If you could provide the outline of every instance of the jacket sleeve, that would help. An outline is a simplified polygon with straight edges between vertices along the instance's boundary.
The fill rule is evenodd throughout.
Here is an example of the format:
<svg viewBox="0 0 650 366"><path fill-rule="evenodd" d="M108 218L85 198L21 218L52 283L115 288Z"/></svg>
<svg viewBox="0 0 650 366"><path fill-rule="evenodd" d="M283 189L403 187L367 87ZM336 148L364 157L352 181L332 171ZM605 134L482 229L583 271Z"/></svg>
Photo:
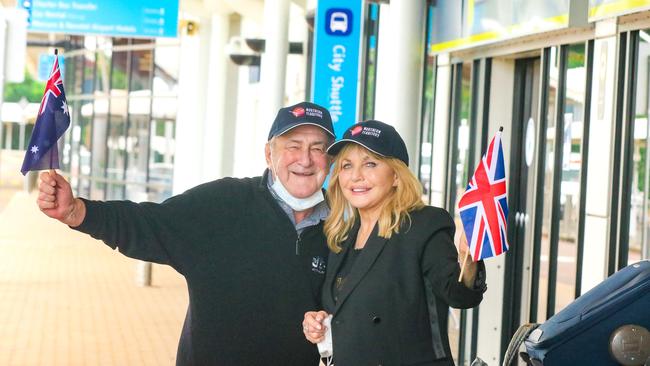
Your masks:
<svg viewBox="0 0 650 366"><path fill-rule="evenodd" d="M486 288L485 283L485 268L482 261L478 263L477 280L472 288L467 288L463 283L458 281L460 273L460 266L458 262L458 253L453 242L453 235L456 227L449 214L441 210L442 214L435 216L434 229L425 244L422 256L422 268L423 274L432 284L434 293L451 307L458 308L469 308L477 306L482 300Z"/></svg>
<svg viewBox="0 0 650 366"><path fill-rule="evenodd" d="M82 224L74 229L88 234L97 239L101 240L113 249L117 249L123 254L132 258L169 265L181 273L192 263L195 250L188 250L190 245L194 245L201 240L200 235L201 229L196 222L198 217L195 212L199 206L194 203L197 199L196 194L190 191L171 198L160 204L148 202L136 203L129 201L96 201L84 200L86 207L86 215Z"/></svg>

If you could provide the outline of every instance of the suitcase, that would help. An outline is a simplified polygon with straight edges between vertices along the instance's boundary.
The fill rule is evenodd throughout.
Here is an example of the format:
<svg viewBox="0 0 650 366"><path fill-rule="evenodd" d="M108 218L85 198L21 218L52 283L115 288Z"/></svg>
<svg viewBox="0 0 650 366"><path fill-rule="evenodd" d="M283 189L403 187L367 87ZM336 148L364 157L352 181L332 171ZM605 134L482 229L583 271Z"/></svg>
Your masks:
<svg viewBox="0 0 650 366"><path fill-rule="evenodd" d="M527 355L522 355L524 359L530 358L529 364L558 366L567 365L619 365L610 351L610 341L613 337L613 332L623 325L632 324L646 333L642 340L624 340L622 348L633 358L644 358L638 363L625 363L631 365L643 365L650 356L650 344L647 330L650 329L650 261L646 260L628 266L617 272L580 297L532 331L524 341Z"/></svg>

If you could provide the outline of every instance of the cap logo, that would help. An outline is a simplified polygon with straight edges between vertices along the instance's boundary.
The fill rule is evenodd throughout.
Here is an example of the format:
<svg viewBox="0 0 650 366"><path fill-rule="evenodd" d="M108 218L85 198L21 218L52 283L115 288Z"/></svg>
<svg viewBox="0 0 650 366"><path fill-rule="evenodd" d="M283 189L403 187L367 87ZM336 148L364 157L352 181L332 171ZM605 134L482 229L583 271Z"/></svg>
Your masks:
<svg viewBox="0 0 650 366"><path fill-rule="evenodd" d="M374 137L379 138L380 135L382 131L376 128L368 127L363 127L363 129L361 132L362 134Z"/></svg>
<svg viewBox="0 0 650 366"><path fill-rule="evenodd" d="M355 126L351 131L351 135L354 136L358 135L363 130L363 126Z"/></svg>
<svg viewBox="0 0 650 366"><path fill-rule="evenodd" d="M301 117L305 115L305 109L301 107L295 107L294 109L290 111L296 118Z"/></svg>
<svg viewBox="0 0 650 366"><path fill-rule="evenodd" d="M305 111L306 115L308 116L321 118L322 120L323 116L323 112L321 110L312 108L306 108Z"/></svg>

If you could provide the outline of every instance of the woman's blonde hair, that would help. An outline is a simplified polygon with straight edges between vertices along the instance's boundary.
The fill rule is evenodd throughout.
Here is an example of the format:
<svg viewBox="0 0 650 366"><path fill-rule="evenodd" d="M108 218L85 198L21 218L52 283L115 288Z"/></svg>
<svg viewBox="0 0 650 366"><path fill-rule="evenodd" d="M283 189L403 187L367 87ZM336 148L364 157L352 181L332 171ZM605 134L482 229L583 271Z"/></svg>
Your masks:
<svg viewBox="0 0 650 366"><path fill-rule="evenodd" d="M378 236L389 239L393 233L398 233L400 227L405 220L410 220L409 212L424 207L422 199L422 188L420 182L400 159L383 157L372 152L355 143L348 143L336 156L333 164L334 166L327 191L327 197L331 212L325 222L324 229L327 239L328 247L337 254L341 250L340 243L346 240L350 230L358 219L358 210L352 207L344 196L338 179L341 168L340 160L354 149L361 149L372 157L385 163L395 171L398 183L384 199L378 221Z"/></svg>

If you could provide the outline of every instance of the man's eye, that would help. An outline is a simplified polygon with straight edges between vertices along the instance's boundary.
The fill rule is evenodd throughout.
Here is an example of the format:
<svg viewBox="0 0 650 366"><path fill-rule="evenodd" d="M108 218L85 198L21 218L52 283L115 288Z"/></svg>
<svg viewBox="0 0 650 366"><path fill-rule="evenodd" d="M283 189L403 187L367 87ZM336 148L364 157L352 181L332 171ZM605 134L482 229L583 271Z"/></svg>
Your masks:
<svg viewBox="0 0 650 366"><path fill-rule="evenodd" d="M312 147L311 151L318 153L324 153L325 151L326 150L322 147Z"/></svg>
<svg viewBox="0 0 650 366"><path fill-rule="evenodd" d="M291 151L294 151L300 148L296 145L289 145L288 144L287 149Z"/></svg>

